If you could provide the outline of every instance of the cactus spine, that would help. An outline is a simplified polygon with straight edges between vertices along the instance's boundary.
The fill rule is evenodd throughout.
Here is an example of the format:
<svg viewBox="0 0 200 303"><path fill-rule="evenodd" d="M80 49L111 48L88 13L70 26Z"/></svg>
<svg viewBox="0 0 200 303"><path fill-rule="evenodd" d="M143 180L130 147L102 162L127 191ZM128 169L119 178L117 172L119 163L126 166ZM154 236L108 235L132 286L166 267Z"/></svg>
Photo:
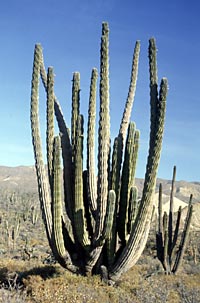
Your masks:
<svg viewBox="0 0 200 303"><path fill-rule="evenodd" d="M166 211L162 215L162 186L160 183L159 189L158 212L158 230L156 236L157 256L161 263L166 274L176 274L179 270L187 243L192 216L193 205L192 204L192 194L189 200L188 209L183 230L181 236L180 242L178 245L178 237L180 233L180 223L182 210L180 205L177 215L175 228L173 228L174 218L173 210L174 196L175 183L176 171L176 166L174 166L173 171L172 183L170 197L170 202L169 215Z"/></svg>
<svg viewBox="0 0 200 303"><path fill-rule="evenodd" d="M73 76L72 93L72 103L71 134L65 122L61 108L53 90L53 71L50 67L46 75L41 45L36 45L34 57L31 100L31 120L32 136L42 213L50 246L60 264L73 272L88 273L102 273L111 280L115 280L137 262L145 246L150 226L152 206L152 195L154 191L161 150L165 115L167 88L167 79L162 79L159 94L157 90L156 50L154 38L150 40L149 51L150 73L151 109L151 128L149 150L142 198L138 203L137 190L134 182L139 142L139 132L134 124L130 119L137 79L140 45L138 40L135 45L128 96L119 129L119 135L115 138L111 157L110 137L109 90L109 32L108 23L104 22L102 26L100 61L100 103L98 133L98 165L97 179L95 172L95 135L97 70L93 68L91 78L87 132L87 169L83 172L83 117L80 113L80 74L76 72ZM47 151L48 175L46 173L42 157L41 141L39 128L38 109L39 79L40 75L47 94ZM57 137L54 133L54 114L57 121L60 134ZM61 161L62 157L63 169L63 180L61 176ZM64 189L61 195L61 181ZM65 207L66 213L62 213Z"/></svg>

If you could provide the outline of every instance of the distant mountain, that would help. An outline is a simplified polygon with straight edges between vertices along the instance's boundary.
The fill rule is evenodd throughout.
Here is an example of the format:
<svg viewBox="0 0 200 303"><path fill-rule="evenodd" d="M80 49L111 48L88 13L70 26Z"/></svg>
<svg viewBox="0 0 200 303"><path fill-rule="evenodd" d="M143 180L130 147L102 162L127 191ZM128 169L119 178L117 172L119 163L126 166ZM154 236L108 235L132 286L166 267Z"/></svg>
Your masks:
<svg viewBox="0 0 200 303"><path fill-rule="evenodd" d="M37 183L35 170L35 166L22 166L14 167L0 166L0 189L6 189L10 191L17 191L27 193L37 192ZM175 184L175 197L183 201L184 202L188 203L190 194L193 194L193 202L200 202L200 182L195 182L177 181ZM159 183L162 183L163 187L163 194L169 196L171 187L171 180L159 179L157 181L156 192L158 189ZM144 180L142 179L136 179L136 184L138 188L139 193L140 197L142 192Z"/></svg>
<svg viewBox="0 0 200 303"><path fill-rule="evenodd" d="M37 183L35 170L34 166L22 166L14 167L0 166L0 190L7 190L11 192L16 192L14 191L28 193L36 192L37 190Z"/></svg>
<svg viewBox="0 0 200 303"><path fill-rule="evenodd" d="M8 196L14 193L18 193L19 195L30 194L38 199L36 174L34 166L24 166L12 167L0 166L0 195L6 192ZM187 211L187 207L190 195L193 194L194 212L192 221L192 225L195 230L200 228L200 182L195 182L177 181L175 185L174 211L176 212L181 205L183 212L182 219L184 219ZM158 187L161 182L163 186L163 204L164 202L163 210L168 211L169 207L169 201L171 185L171 180L158 179L156 186L156 192L154 196L154 204L157 205L158 199ZM136 179L136 184L138 188L139 197L141 197L143 187L144 179ZM21 207L20 205L16 205L16 209ZM1 200L2 200L4 195L2 195Z"/></svg>

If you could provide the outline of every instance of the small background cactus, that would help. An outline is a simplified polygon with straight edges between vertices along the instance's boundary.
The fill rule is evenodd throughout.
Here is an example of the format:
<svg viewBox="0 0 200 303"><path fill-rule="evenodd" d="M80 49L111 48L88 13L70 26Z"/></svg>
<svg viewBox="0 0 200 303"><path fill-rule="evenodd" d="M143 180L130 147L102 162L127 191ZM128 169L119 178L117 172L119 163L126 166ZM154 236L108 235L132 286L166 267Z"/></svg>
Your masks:
<svg viewBox="0 0 200 303"><path fill-rule="evenodd" d="M173 274L177 273L180 267L186 247L189 235L189 233L192 216L193 207L192 202L192 194L190 197L188 207L187 215L186 215L184 227L182 231L180 229L181 216L182 210L180 205L177 215L176 222L175 223L174 217L174 196L175 186L176 170L176 166L174 166L173 171L172 184L171 188L170 203L169 213L166 212L162 213L162 184L160 184L159 189L158 217L158 230L156 234L156 238L157 256L161 262L163 267L166 274ZM177 238L181 235L181 239ZM174 221L176 226L174 228Z"/></svg>

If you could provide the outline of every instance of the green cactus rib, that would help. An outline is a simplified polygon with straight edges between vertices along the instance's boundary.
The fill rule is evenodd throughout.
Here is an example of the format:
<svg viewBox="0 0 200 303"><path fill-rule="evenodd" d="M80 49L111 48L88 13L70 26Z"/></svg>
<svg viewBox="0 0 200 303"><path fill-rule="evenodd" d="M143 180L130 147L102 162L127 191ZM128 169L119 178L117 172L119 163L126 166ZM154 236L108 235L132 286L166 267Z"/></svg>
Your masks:
<svg viewBox="0 0 200 303"><path fill-rule="evenodd" d="M162 207L162 185L160 182L159 187L159 193L158 208L158 231L161 235L163 232L163 225L162 212L163 214Z"/></svg>
<svg viewBox="0 0 200 303"><path fill-rule="evenodd" d="M97 210L96 223L95 236L97 240L99 238L103 229L105 213L106 213L107 202L108 192L108 163L110 147L110 129L109 106L109 64L108 41L108 36L109 32L108 23L104 22L102 25L101 51L100 77L100 105L99 120L98 143L98 168L97 191Z"/></svg>
<svg viewBox="0 0 200 303"><path fill-rule="evenodd" d="M76 235L79 242L86 250L88 249L91 243L90 242L88 233L86 228L85 215L85 211L83 197L83 174L82 176L83 168L83 117L84 116L80 115L77 117L76 134L75 146L74 161L74 220Z"/></svg>
<svg viewBox="0 0 200 303"><path fill-rule="evenodd" d="M62 230L62 212L61 181L61 176L60 155L61 151L60 142L60 138L61 137L57 136L54 138L54 142L53 163L53 205L53 235L52 240L56 241L55 242L54 246L57 253L58 253L59 257L64 258L66 254L66 250L65 248Z"/></svg>
<svg viewBox="0 0 200 303"><path fill-rule="evenodd" d="M48 171L50 183L50 187L52 183L52 174L53 150L54 130L54 81L53 68L51 67L48 68L47 81L47 125L46 138L47 151Z"/></svg>
<svg viewBox="0 0 200 303"><path fill-rule="evenodd" d="M119 133L122 137L122 142L126 141L125 140L126 134L130 119L131 113L135 95L136 87L138 72L139 57L140 49L140 41L136 41L133 57L132 64L131 77L127 99L120 126Z"/></svg>
<svg viewBox="0 0 200 303"><path fill-rule="evenodd" d="M128 134L126 144L125 153L125 157L122 171L121 186L121 191L119 209L119 220L118 224L119 228L119 236L122 242L125 243L127 238L127 234L128 214L128 210L130 195L130 190L132 185L133 187L132 172L131 165L133 162L134 139L135 133L135 125L132 121L129 125Z"/></svg>
<svg viewBox="0 0 200 303"><path fill-rule="evenodd" d="M175 185L176 171L176 166L174 166L173 171L172 183L170 197L170 204L169 215L168 230L169 244L168 242L169 257L170 255L169 259L170 267L171 267L172 260L171 259L172 250L173 232L173 221L174 203L174 189Z"/></svg>
<svg viewBox="0 0 200 303"><path fill-rule="evenodd" d="M39 93L39 81L41 61L42 52L41 51L41 47L38 43L35 47L33 69L32 77L31 96L31 119L32 139L35 158L35 163L37 176L39 197L42 211L42 214L45 225L47 237L51 248L52 221L51 206L51 196L49 191L48 182L43 161L42 152L42 146L39 125L38 105Z"/></svg>
<svg viewBox="0 0 200 303"><path fill-rule="evenodd" d="M65 233L63 233L63 216L62 205L61 172L61 166L60 161L61 147L60 136L56 136L54 139L53 152L53 186L52 190L53 194L52 195L53 200L52 207L53 221L52 240L51 238L52 244L52 249L54 254L61 265L69 270L73 272L77 272L78 271L77 267L73 264L69 253L66 249L66 238L68 231ZM70 238L70 245L73 245Z"/></svg>
<svg viewBox="0 0 200 303"><path fill-rule="evenodd" d="M192 196L191 194L188 207L188 211L186 216L185 223L181 239L178 252L177 253L176 257L172 271L173 273L177 273L181 265L181 264L185 250L187 243L189 235L190 228L192 217L193 209L192 200Z"/></svg>
<svg viewBox="0 0 200 303"><path fill-rule="evenodd" d="M87 169L88 197L88 203L89 203L92 214L94 215L95 211L96 211L97 197L97 183L95 171L95 132L96 110L96 90L98 73L96 68L93 68L91 77L90 94L89 102L88 117L88 128L87 139Z"/></svg>
<svg viewBox="0 0 200 303"><path fill-rule="evenodd" d="M59 129L61 133L67 136L68 134L68 129L65 122L61 107L58 100L54 93L54 103L55 115L58 123ZM42 81L44 87L46 92L47 92L47 75L44 63L42 48L40 44L38 44L37 47L40 51L40 74Z"/></svg>
<svg viewBox="0 0 200 303"><path fill-rule="evenodd" d="M127 229L129 235L131 231L137 215L138 203L137 199L138 193L137 187L136 186L132 186L130 192L129 204L128 215L128 220Z"/></svg>
<svg viewBox="0 0 200 303"><path fill-rule="evenodd" d="M77 120L79 115L80 109L79 111L80 105L80 74L79 72L75 72L73 75L73 77L72 84L73 82L72 89L72 106L71 125L71 135L72 153L72 158L73 156L75 147L76 137L76 130Z"/></svg>
<svg viewBox="0 0 200 303"><path fill-rule="evenodd" d="M113 216L115 209L115 204L116 196L114 191L112 190L109 191L107 207L107 209L104 224L104 226L100 240L102 242L101 246L110 236L113 223Z"/></svg>
<svg viewBox="0 0 200 303"><path fill-rule="evenodd" d="M152 141L154 134L155 125L156 115L156 106L158 102L158 85L157 66L157 53L156 42L154 38L151 38L149 41L149 63L150 83L150 94L151 114L151 129L150 142Z"/></svg>

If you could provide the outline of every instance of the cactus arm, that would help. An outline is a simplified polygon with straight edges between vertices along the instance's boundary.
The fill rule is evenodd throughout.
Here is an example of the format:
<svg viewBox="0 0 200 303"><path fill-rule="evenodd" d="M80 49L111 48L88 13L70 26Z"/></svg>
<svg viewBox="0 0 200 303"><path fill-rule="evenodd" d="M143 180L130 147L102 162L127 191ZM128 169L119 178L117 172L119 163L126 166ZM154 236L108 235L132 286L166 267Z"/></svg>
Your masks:
<svg viewBox="0 0 200 303"><path fill-rule="evenodd" d="M173 231L173 223L174 201L174 189L176 174L176 166L174 166L173 171L172 184L171 186L170 201L169 218L168 229L169 245L168 243L169 256L171 256L172 250ZM169 258L170 266L172 261L170 257Z"/></svg>
<svg viewBox="0 0 200 303"><path fill-rule="evenodd" d="M135 95L137 79L138 71L139 59L140 47L140 43L141 42L137 41L136 42L134 50L132 64L131 75L128 94L121 122L117 139L118 140L117 159L117 164L114 171L112 167L112 171L111 178L115 178L116 183L111 181L112 183L111 188L115 190L116 196L116 201L118 201L118 196L119 186L113 184L119 184L118 180L120 179L120 173L122 160L123 150L126 135L128 127L130 120L131 113ZM115 176L117 177L112 177Z"/></svg>
<svg viewBox="0 0 200 303"><path fill-rule="evenodd" d="M79 72L75 72L73 75L73 77L72 84L73 82L72 89L72 106L71 125L71 135L72 153L72 158L74 155L76 133L76 129L77 121L79 115L80 99L80 74Z"/></svg>
<svg viewBox="0 0 200 303"><path fill-rule="evenodd" d="M75 144L74 163L74 179L75 177L74 184L74 225L76 233L77 238L80 244L87 250L90 246L90 242L88 234L86 227L85 217L85 213L83 197L83 178L82 174L83 170L83 116L79 115L77 118L76 135L76 139L74 143Z"/></svg>
<svg viewBox="0 0 200 303"><path fill-rule="evenodd" d="M88 202L90 206L93 216L96 210L97 188L97 184L95 170L95 131L96 109L96 90L97 80L98 74L97 69L93 68L92 72L90 90L89 106L88 113L88 124L87 145L87 167L88 175L87 173L88 179Z"/></svg>
<svg viewBox="0 0 200 303"><path fill-rule="evenodd" d="M98 169L97 192L97 212L96 223L95 236L97 240L99 238L103 229L105 213L106 212L108 192L108 163L110 146L110 128L109 105L109 63L108 40L109 29L107 23L103 23L102 27L101 50L100 78L100 106L99 121L98 140L99 144L98 151Z"/></svg>
<svg viewBox="0 0 200 303"><path fill-rule="evenodd" d="M113 221L112 230L109 238L106 244L108 259L108 265L110 266L114 261L116 249L117 237L117 217L119 202L118 200L120 184L120 170L121 164L120 160L122 152L122 140L121 136L118 135L114 140L112 158L112 169L111 174L110 187L115 193L116 198L115 199L115 210L113 216Z"/></svg>
<svg viewBox="0 0 200 303"><path fill-rule="evenodd" d="M167 81L164 77L161 82L160 92L159 96L159 100L157 106L157 110L155 124L155 136L151 138L151 134L150 133L150 139L154 140L150 143L150 147L146 170L144 185L142 197L139 208L138 214L135 222L128 242L124 250L119 258L113 266L110 272L111 279L120 276L122 272L123 272L132 266L136 263L144 248L146 243L150 226L150 221L152 205L152 195L155 187L157 170L160 157L164 127L165 113L166 107L167 85ZM142 241L141 239L142 235L143 237Z"/></svg>
<svg viewBox="0 0 200 303"><path fill-rule="evenodd" d="M53 230L51 242L53 251L56 258L61 265L69 270L73 272L77 272L77 268L73 264L69 252L70 250L66 251L65 245L66 239L69 241L69 238L67 239L67 231L63 235L63 221L62 206L61 183L61 171L60 158L61 148L60 137L57 135L54 139L53 158L53 200L52 206L53 220ZM72 244L71 239L70 240L70 244Z"/></svg>
<svg viewBox="0 0 200 303"><path fill-rule="evenodd" d="M54 81L53 68L49 67L48 69L47 80L47 129L46 134L47 156L48 172L49 176L50 186L52 185L52 170L53 154L53 150L54 130Z"/></svg>
<svg viewBox="0 0 200 303"><path fill-rule="evenodd" d="M162 207L162 185L160 182L159 186L159 190L158 205L158 230L156 234L156 242L157 256L159 260L163 263L163 243L164 239L163 228L163 224Z"/></svg>
<svg viewBox="0 0 200 303"><path fill-rule="evenodd" d="M62 231L62 216L61 185L61 175L60 158L60 154L61 150L60 145L60 137L56 136L54 140L53 164L53 206L52 204L53 212L53 235L52 240L54 240L54 248L56 251L59 257L63 259L65 257L66 253Z"/></svg>
<svg viewBox="0 0 200 303"><path fill-rule="evenodd" d="M169 241L168 234L168 216L166 212L164 212L163 219L163 249L161 261L164 269L166 273L169 273L169 269L168 246L168 239Z"/></svg>
<svg viewBox="0 0 200 303"><path fill-rule="evenodd" d="M103 244L110 236L113 223L113 217L115 209L115 198L116 200L115 192L112 190L109 191L108 200L106 214L104 224L104 226L101 237L100 236L99 241L102 243L97 245L103 245Z"/></svg>
<svg viewBox="0 0 200 303"><path fill-rule="evenodd" d="M161 235L163 232L163 221L162 217L163 219L162 208L163 204L162 199L162 185L160 182L159 187L159 192L158 207L158 231Z"/></svg>
<svg viewBox="0 0 200 303"><path fill-rule="evenodd" d="M189 203L188 208L188 210L185 221L184 230L183 230L181 239L178 252L176 256L176 260L175 260L173 269L172 270L173 273L177 273L180 267L183 257L187 243L188 237L189 237L189 233L191 222L193 209L192 200L192 196L191 194Z"/></svg>
<svg viewBox="0 0 200 303"><path fill-rule="evenodd" d="M138 155L139 145L140 134L139 130L136 129L135 131L134 138L134 145L132 159L131 169L132 169L131 177L132 179L131 183L134 184L135 180L136 167Z"/></svg>
<svg viewBox="0 0 200 303"><path fill-rule="evenodd" d="M137 199L138 193L137 187L136 186L132 186L134 187L131 187L130 192L129 204L128 219L128 221L127 228L129 235L133 227L134 222L136 218L138 205Z"/></svg>
<svg viewBox="0 0 200 303"><path fill-rule="evenodd" d="M58 100L54 94L54 105L55 113L59 128L60 132L64 134L67 132L67 128L66 125L62 111L61 107ZM47 93L47 76L44 63L43 55L42 51L42 47L40 46L39 45L41 53L40 70L40 74L42 81L44 87Z"/></svg>
<svg viewBox="0 0 200 303"><path fill-rule="evenodd" d="M157 66L157 54L156 42L154 38L151 38L149 41L149 63L150 83L150 94L151 114L151 128L150 143L153 138L154 134L155 123L156 117L156 105L158 102L158 85Z"/></svg>
<svg viewBox="0 0 200 303"><path fill-rule="evenodd" d="M175 250L177 242L179 231L181 217L182 209L180 205L177 216L176 225L174 233L173 242L172 240L171 255L171 259L172 261L175 253Z"/></svg>
<svg viewBox="0 0 200 303"><path fill-rule="evenodd" d="M132 108L134 100L135 93L136 89L137 78L138 72L139 56L140 50L140 41L136 41L133 57L132 66L130 83L129 88L129 90L125 107L123 114L123 115L120 126L119 135L120 133L122 137L122 141L124 144L125 140L126 134L130 119Z"/></svg>
<svg viewBox="0 0 200 303"><path fill-rule="evenodd" d="M135 124L131 122L129 125L128 133L126 142L125 155L123 167L122 171L121 186L120 198L119 211L119 218L118 222L119 230L119 236L122 242L122 245L124 245L126 241L127 237L127 233L128 213L128 203L130 196L130 189L132 185L133 187L132 180L132 166L133 160L134 140L135 128Z"/></svg>
<svg viewBox="0 0 200 303"><path fill-rule="evenodd" d="M35 164L38 184L38 188L39 196L42 212L42 214L45 226L48 240L51 247L52 224L51 205L51 198L48 185L48 178L47 178L42 155L42 146L40 134L39 123L39 116L38 112L39 110L38 106L39 86L39 80L41 60L42 51L41 50L41 46L37 44L35 47L34 58L32 79L31 96L31 122L32 138L35 160Z"/></svg>
<svg viewBox="0 0 200 303"><path fill-rule="evenodd" d="M73 211L74 207L73 198L73 191L72 164L72 150L71 146L70 139L69 129L67 129L67 132L63 134L63 133L60 134L61 138L62 153L63 163L63 168L64 188L64 195L66 212L73 224Z"/></svg>

